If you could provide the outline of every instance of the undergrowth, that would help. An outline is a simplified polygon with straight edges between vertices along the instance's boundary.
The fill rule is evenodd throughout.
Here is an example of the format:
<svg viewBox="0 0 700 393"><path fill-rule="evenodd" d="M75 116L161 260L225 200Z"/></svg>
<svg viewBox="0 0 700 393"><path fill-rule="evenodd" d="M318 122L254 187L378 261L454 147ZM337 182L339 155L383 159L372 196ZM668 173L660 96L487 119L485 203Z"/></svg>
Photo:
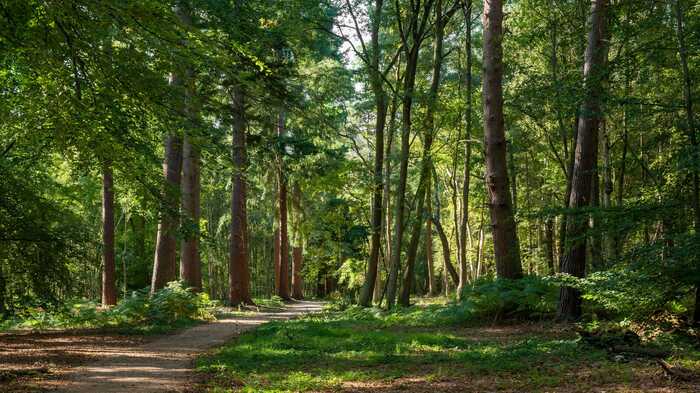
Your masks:
<svg viewBox="0 0 700 393"><path fill-rule="evenodd" d="M54 310L47 310L40 308L30 308L13 318L2 323L0 330L29 329L35 330L84 328L89 329L115 329L126 332L145 333L157 333L188 326L198 322L214 319L216 302L210 300L206 293L197 293L184 286L182 282L175 281L150 296L147 288L134 292L115 306L110 308L102 308L94 302L82 300L68 303Z"/></svg>

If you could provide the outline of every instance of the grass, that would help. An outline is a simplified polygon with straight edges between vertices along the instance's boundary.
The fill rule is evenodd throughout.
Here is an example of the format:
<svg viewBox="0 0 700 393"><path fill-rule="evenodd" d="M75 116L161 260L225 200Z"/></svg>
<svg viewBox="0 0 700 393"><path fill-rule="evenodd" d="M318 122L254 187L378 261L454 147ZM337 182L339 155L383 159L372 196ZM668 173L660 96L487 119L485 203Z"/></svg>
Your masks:
<svg viewBox="0 0 700 393"><path fill-rule="evenodd" d="M459 308L432 303L390 313L352 308L342 311L331 311L297 320L282 322L272 322L242 336L213 354L199 359L196 368L208 381L203 389L212 392L231 392L380 391L410 390L421 385L420 391L549 391L567 386L576 391L583 386L630 385L649 380L656 367L650 361L614 361L605 351L585 346L571 330L545 323L504 326L465 326L466 319L455 316ZM681 356L680 361L689 364L698 359L698 351Z"/></svg>

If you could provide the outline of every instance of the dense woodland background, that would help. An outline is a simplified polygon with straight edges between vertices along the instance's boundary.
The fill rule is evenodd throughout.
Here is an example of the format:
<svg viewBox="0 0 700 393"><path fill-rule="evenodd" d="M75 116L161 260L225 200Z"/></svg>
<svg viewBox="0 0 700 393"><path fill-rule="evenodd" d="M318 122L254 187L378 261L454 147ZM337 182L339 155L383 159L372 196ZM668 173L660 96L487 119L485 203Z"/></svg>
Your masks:
<svg viewBox="0 0 700 393"><path fill-rule="evenodd" d="M686 320L700 320L695 304L700 275L698 180L700 166L695 101L700 89L700 2L689 0L495 0L331 0L236 0L12 1L0 1L0 316L11 318L85 299L111 305L148 286L153 293L175 279L233 305L275 295L285 298L337 296L364 305L409 305L412 297L443 294L459 297L467 287L525 276L520 293L550 294L542 311L570 320L592 313L642 319L669 315Z"/></svg>

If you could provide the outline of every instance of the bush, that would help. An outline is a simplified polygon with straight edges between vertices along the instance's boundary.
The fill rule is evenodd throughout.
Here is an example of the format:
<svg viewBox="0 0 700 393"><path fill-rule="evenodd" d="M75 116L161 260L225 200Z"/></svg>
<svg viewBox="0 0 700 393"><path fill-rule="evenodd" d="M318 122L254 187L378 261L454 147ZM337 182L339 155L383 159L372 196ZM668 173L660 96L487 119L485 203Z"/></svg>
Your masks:
<svg viewBox="0 0 700 393"><path fill-rule="evenodd" d="M214 319L214 311L217 304L209 299L208 295L204 293L196 293L190 288L186 288L182 282L175 281L150 296L148 288L132 292L131 296L121 301L114 307L107 309L100 309L99 305L94 302L82 300L70 302L62 307L54 311L49 311L39 308L29 308L13 322L4 324L2 329L21 328L39 329L56 328L125 328L130 330L149 331L163 331L195 322Z"/></svg>
<svg viewBox="0 0 700 393"><path fill-rule="evenodd" d="M463 307L469 310L476 316L489 316L495 319L506 318L542 318L553 314L556 308L558 293L556 285L544 278L536 276L527 276L519 280L495 279L488 278L477 280L471 287L467 287L463 294Z"/></svg>

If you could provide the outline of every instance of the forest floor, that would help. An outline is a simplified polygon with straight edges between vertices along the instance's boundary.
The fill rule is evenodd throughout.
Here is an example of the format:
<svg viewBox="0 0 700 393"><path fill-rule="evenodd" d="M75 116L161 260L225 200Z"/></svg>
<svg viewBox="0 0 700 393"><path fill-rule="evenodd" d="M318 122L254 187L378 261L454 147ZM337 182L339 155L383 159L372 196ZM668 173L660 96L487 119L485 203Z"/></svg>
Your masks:
<svg viewBox="0 0 700 393"><path fill-rule="evenodd" d="M243 335L215 352L197 359L200 383L193 388L198 392L370 392L374 393L405 392L608 392L651 392L660 393L683 392L700 392L700 381L693 382L673 380L666 376L655 360L631 355L610 354L605 350L592 347L580 341L573 326L542 322L526 322L500 323L457 320L444 317L440 307L417 307L391 312L352 309L316 314L292 321L271 323ZM686 347L677 347L667 359L669 363L700 371L700 350L691 343Z"/></svg>
<svg viewBox="0 0 700 393"><path fill-rule="evenodd" d="M232 312L214 322L196 326L174 334L157 336L125 335L95 331L64 331L37 333L0 334L0 392L37 392L50 391L83 393L134 392L167 392L190 391L194 356L214 347L222 345L237 335L267 322L291 319L307 313L320 311L324 303L305 301L286 304L285 309L273 309L257 312Z"/></svg>

